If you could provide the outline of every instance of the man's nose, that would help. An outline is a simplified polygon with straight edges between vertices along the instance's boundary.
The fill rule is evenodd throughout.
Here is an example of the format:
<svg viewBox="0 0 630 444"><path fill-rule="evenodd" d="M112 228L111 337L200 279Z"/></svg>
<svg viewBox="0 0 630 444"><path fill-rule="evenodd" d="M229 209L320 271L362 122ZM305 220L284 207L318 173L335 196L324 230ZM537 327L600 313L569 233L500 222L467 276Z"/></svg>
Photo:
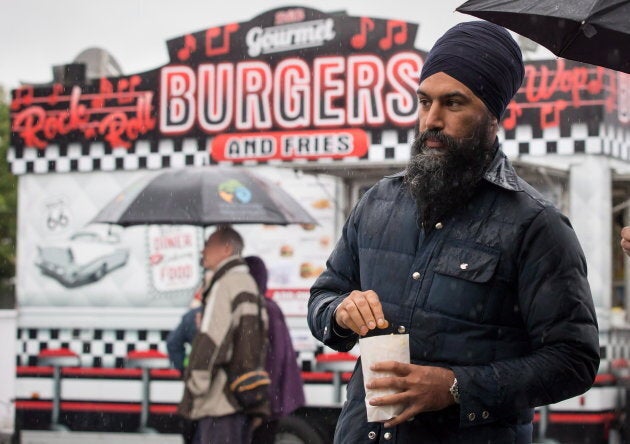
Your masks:
<svg viewBox="0 0 630 444"><path fill-rule="evenodd" d="M438 103L433 102L428 110L425 111L424 116L424 122L425 130L442 130L444 126L443 116L442 113L442 109Z"/></svg>

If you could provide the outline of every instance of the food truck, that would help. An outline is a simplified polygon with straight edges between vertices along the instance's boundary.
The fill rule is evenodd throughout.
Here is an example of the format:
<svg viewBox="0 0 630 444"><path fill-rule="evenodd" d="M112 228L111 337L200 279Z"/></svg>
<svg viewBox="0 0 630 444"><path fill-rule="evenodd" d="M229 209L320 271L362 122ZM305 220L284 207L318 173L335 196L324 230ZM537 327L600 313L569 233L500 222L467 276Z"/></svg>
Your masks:
<svg viewBox="0 0 630 444"><path fill-rule="evenodd" d="M35 440L36 431L51 430L98 433L154 434L152 438L176 436L179 424L174 411L182 393L182 379L165 358L165 338L189 306L203 277L198 255L211 229L187 225L136 225L128 227L92 222L104 207L170 169L246 167L285 190L313 216L317 225L235 225L245 238L245 255L260 255L269 267L269 296L280 305L287 320L304 381L307 405L281 421L280 436L293 442L330 443L348 379L358 353L338 354L318 343L307 330L306 317L309 288L322 270L353 204L382 176L402 170L409 158L417 116L416 86L428 48L415 48L419 24L402 20L351 15L296 6L264 11L249 20L201 30L167 41L170 63L148 71L129 75L90 77L82 63L64 65L49 85L23 85L12 92L9 164L19 183L16 295L14 406L16 431ZM630 75L562 59L527 60L525 83L508 107L499 134L503 148L521 175L570 216L585 251L601 328L602 364L594 387L585 394L541 410L536 417L537 430L562 441L586 437L590 443L613 442L624 434L624 377L630 356L625 318L627 275L615 231L630 220L627 202L630 165Z"/></svg>

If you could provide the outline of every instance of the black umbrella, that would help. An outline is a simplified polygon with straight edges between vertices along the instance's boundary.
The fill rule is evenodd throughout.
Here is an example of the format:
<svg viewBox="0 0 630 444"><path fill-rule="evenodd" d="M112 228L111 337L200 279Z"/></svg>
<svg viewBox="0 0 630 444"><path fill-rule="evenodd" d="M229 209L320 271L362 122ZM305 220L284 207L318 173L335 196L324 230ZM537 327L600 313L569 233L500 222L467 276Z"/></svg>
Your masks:
<svg viewBox="0 0 630 444"><path fill-rule="evenodd" d="M469 0L455 10L495 23L511 30L544 46L560 57L630 73L630 1L625 0Z"/></svg>
<svg viewBox="0 0 630 444"><path fill-rule="evenodd" d="M188 225L206 226L220 224L243 224L256 223L282 225L298 223L303 224L313 224L317 223L298 202L278 186L256 175L244 168L202 167L168 171L136 183L121 193L102 209L92 221L94 223L110 223L124 226L151 224Z"/></svg>

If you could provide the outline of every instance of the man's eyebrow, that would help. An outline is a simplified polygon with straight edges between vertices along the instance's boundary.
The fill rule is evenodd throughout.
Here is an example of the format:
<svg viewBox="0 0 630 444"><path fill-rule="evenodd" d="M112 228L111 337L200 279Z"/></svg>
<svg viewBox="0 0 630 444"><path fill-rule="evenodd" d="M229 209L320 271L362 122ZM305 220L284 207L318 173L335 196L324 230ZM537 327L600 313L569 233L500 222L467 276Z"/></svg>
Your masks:
<svg viewBox="0 0 630 444"><path fill-rule="evenodd" d="M459 91L451 91L453 92L446 93L436 97L442 100L456 98L460 98L466 100L470 100L469 96ZM420 96L426 97L430 97L430 94L428 94L419 88L417 91L417 95Z"/></svg>

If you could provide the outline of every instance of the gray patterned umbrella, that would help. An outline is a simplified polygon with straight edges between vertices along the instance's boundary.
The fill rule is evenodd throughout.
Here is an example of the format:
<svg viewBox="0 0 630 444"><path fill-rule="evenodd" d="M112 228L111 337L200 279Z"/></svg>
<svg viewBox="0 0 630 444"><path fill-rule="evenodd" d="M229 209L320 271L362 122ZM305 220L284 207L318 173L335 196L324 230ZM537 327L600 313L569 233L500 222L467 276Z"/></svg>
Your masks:
<svg viewBox="0 0 630 444"><path fill-rule="evenodd" d="M96 223L110 223L124 226L154 224L207 226L221 224L249 224L256 223L276 225L299 224L317 224L316 220L293 198L278 186L256 175L247 169L235 167L226 168L206 167L171 170L135 183L117 196L101 210L91 222Z"/></svg>
<svg viewBox="0 0 630 444"><path fill-rule="evenodd" d="M540 44L552 51L557 56L577 61L601 66L624 72L630 73L630 1L625 0L469 0L455 10L495 23L511 30Z"/></svg>

